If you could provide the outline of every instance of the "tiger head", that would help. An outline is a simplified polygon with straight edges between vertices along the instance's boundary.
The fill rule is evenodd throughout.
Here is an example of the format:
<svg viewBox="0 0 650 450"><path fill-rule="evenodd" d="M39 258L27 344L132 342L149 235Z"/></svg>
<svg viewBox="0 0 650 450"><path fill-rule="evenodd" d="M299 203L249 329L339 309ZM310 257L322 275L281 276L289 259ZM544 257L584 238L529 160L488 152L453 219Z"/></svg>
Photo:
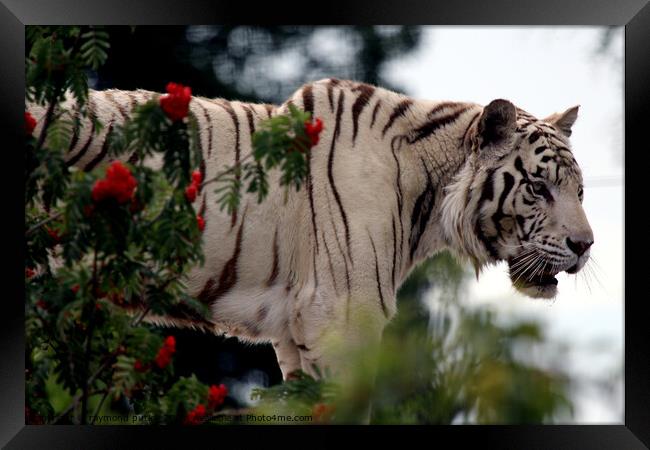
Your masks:
<svg viewBox="0 0 650 450"><path fill-rule="evenodd" d="M446 190L442 208L442 220L445 237L453 250L474 262L477 274L483 265L500 261L507 261L512 285L519 291L533 298L553 298L557 293L557 274L562 271L573 274L582 269L588 259L594 237L582 206L583 192L582 173L572 154L568 139L578 111L577 106L558 114L539 120L505 100L495 100L485 107L472 129L468 141L472 151L466 163Z"/></svg>

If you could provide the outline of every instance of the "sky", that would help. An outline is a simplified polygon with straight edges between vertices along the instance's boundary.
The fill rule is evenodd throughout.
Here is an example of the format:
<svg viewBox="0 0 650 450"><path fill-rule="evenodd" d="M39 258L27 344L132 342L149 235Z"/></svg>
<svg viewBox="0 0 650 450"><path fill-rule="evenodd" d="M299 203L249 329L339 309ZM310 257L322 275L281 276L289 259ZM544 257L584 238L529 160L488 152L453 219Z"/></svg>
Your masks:
<svg viewBox="0 0 650 450"><path fill-rule="evenodd" d="M546 324L550 342L540 360L552 358L551 353L560 345L569 348L563 366L577 382L573 392L575 424L623 423L623 347L624 337L623 144L623 28L615 29L612 43L606 55L597 54L604 28L591 27L426 27L418 50L390 63L384 73L388 80L404 88L405 93L419 99L467 101L485 104L496 98L504 98L540 118L580 104L579 116L571 137L573 152L582 170L585 183L583 205L594 233L594 243L588 268L575 276L563 273L558 276L560 294L552 301L527 298L512 288L505 263L485 270L478 281L470 281L465 302L472 305L490 305L503 321L513 318L533 318ZM620 374L609 395L596 388L598 380L610 379Z"/></svg>

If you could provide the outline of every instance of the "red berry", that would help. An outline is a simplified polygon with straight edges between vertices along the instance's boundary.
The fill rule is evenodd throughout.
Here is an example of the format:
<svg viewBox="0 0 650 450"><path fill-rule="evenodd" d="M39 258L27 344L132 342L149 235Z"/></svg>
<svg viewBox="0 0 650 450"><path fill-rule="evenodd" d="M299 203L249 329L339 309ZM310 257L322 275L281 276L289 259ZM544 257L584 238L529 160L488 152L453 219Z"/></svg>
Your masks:
<svg viewBox="0 0 650 450"><path fill-rule="evenodd" d="M197 218L197 223L198 227L201 232L204 230L205 226L205 221L201 215L197 215L196 220Z"/></svg>
<svg viewBox="0 0 650 450"><path fill-rule="evenodd" d="M129 169L119 161L114 161L107 170L105 178L95 182L92 191L92 197L93 201L98 202L108 198L114 198L119 203L124 203L131 200L135 189L137 185L137 181L132 175Z"/></svg>
<svg viewBox="0 0 650 450"><path fill-rule="evenodd" d="M163 346L158 352L155 358L155 362L157 366L161 369L163 369L168 366L171 362L171 356L167 350Z"/></svg>
<svg viewBox="0 0 650 450"><path fill-rule="evenodd" d="M141 360L136 360L134 364L134 370L138 372L143 373L147 371L148 369L149 368L140 361Z"/></svg>
<svg viewBox="0 0 650 450"><path fill-rule="evenodd" d="M191 203L195 201L197 196L197 189L196 185L193 182L192 184L188 186L185 190L185 195L188 201Z"/></svg>
<svg viewBox="0 0 650 450"><path fill-rule="evenodd" d="M165 339L164 344L164 346L170 350L172 354L173 353L174 353L176 349L176 344L175 337L173 336L169 336Z"/></svg>
<svg viewBox="0 0 650 450"><path fill-rule="evenodd" d="M57 231L50 228L51 227L46 227L46 231L55 244L58 244L60 241L60 237L57 232Z"/></svg>
<svg viewBox="0 0 650 450"><path fill-rule="evenodd" d="M225 385L221 384L219 386L211 385L208 392L208 407L211 409L215 409L223 403L228 391Z"/></svg>
<svg viewBox="0 0 650 450"><path fill-rule="evenodd" d="M26 135L32 135L37 123L33 116L28 112L24 112L24 119L25 125L24 123L25 131Z"/></svg>
<svg viewBox="0 0 650 450"><path fill-rule="evenodd" d="M167 95L161 96L159 101L161 107L167 116L173 121L177 121L182 119L187 116L189 109L189 104L191 100L191 88L178 84L170 82L166 87Z"/></svg>
<svg viewBox="0 0 650 450"><path fill-rule="evenodd" d="M203 404L199 404L191 411L187 415L184 424L191 425L197 425L201 423L206 413L206 409Z"/></svg>
<svg viewBox="0 0 650 450"><path fill-rule="evenodd" d="M319 135L323 128L323 124L321 119L317 118L314 124L308 121L305 122L305 132L310 139L312 147L313 146L317 145L319 141Z"/></svg>
<svg viewBox="0 0 650 450"><path fill-rule="evenodd" d="M202 175L200 171L198 170L196 170L192 172L192 183L199 185L201 184L202 180Z"/></svg>

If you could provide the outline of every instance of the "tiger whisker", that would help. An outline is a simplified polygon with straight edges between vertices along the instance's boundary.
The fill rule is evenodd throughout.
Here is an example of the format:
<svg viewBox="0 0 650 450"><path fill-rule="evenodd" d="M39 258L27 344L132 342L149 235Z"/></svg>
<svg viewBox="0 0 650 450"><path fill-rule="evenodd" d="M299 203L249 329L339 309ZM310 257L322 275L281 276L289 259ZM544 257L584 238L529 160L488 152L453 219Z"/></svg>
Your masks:
<svg viewBox="0 0 650 450"><path fill-rule="evenodd" d="M515 272L521 268L522 267L526 265L533 259L539 256L536 252L530 252L532 253L528 254L522 258L511 265L511 271Z"/></svg>
<svg viewBox="0 0 650 450"><path fill-rule="evenodd" d="M545 268L547 263L546 260L542 259L540 259L540 264L537 265L535 269L531 275L529 279L530 280L532 281L538 273L543 273L543 269Z"/></svg>
<svg viewBox="0 0 650 450"><path fill-rule="evenodd" d="M540 272L542 268L545 264L545 262L541 257L528 278L528 281L533 281L536 275Z"/></svg>
<svg viewBox="0 0 650 450"><path fill-rule="evenodd" d="M516 284L523 274L532 267L540 260L540 256L535 254L535 258L530 261L528 265L522 266L521 270L517 276L517 277L513 282L513 284Z"/></svg>
<svg viewBox="0 0 650 450"><path fill-rule="evenodd" d="M590 260L588 260L584 267L588 270L590 274L593 278L599 284L603 291L607 292L607 290L600 280L597 273L592 265L590 265Z"/></svg>
<svg viewBox="0 0 650 450"><path fill-rule="evenodd" d="M587 276L587 272L585 271L581 271L582 279L584 280L590 295L592 293L591 288L588 277Z"/></svg>
<svg viewBox="0 0 650 450"><path fill-rule="evenodd" d="M511 276L516 276L518 277L522 275L527 272L530 268L530 267L534 265L538 259L538 255L533 255L530 259L526 261L519 266L514 268L511 272Z"/></svg>

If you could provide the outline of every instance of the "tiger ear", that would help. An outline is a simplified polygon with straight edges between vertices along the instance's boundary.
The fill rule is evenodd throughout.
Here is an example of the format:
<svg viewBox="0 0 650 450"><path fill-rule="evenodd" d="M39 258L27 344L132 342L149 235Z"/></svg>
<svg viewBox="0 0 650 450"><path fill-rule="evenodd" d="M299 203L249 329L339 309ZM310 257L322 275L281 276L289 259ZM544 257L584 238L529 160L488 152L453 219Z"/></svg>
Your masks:
<svg viewBox="0 0 650 450"><path fill-rule="evenodd" d="M557 113L553 114L545 119L543 120L551 124L557 128L567 137L571 136L572 131L571 129L576 120L578 115L579 105L577 105L568 109L562 113Z"/></svg>
<svg viewBox="0 0 650 450"><path fill-rule="evenodd" d="M511 136L516 131L516 119L517 115L515 106L511 102L501 99L496 99L489 103L484 109L479 121L478 132L481 142L480 148L493 144L498 144Z"/></svg>

